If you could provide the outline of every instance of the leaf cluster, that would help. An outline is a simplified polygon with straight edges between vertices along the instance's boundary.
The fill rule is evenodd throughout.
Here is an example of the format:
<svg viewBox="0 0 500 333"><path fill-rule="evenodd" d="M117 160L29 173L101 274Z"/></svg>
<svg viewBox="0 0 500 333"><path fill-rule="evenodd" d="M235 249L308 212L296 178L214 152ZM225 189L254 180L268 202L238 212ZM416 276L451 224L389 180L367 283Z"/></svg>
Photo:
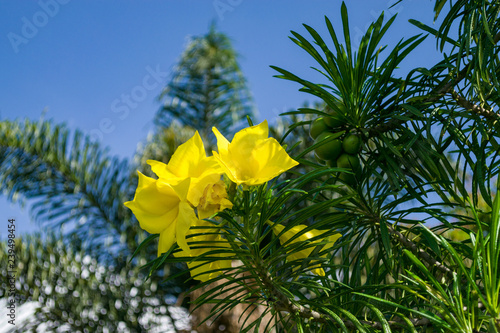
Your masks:
<svg viewBox="0 0 500 333"><path fill-rule="evenodd" d="M330 41L326 40L308 25L304 25L309 38L293 31L291 40L315 59L326 82L313 82L277 67L278 77L299 83L301 90L321 98L326 107L305 107L285 114L299 118L284 135L283 142L289 134L310 124L314 117L338 116L344 122L340 130L360 135L364 142L360 157L362 166L352 185L342 181L340 175L348 170L323 166L310 160L310 155L322 142L309 145L292 144L288 149L292 156L308 168L295 173L291 178L281 179L252 191L236 190L233 210L218 214L214 222L214 232L224 232L232 250L221 250L228 258L241 260L217 279L226 282L208 290L197 302L215 304L212 313L215 317L239 304L262 304L271 318L248 321L248 312L242 315L243 331L268 330L306 332L498 332L499 244L496 240L500 199L495 181L498 177L498 45L498 3L486 1L450 1L449 11L444 10L447 1L436 0L435 16L446 15L438 30L416 21L410 21L436 38L443 59L431 68L416 68L403 77L396 76L396 69L426 37L420 35L403 39L390 49L380 44L395 18L385 19L383 13L369 28L355 51L350 37L348 16L345 3L341 8L343 42L329 19L325 19ZM328 252L312 241L294 241L313 228L332 234L339 231L343 236ZM309 226L283 245L270 228L268 221L285 225L284 233L301 223ZM311 247L315 248L307 259L294 260L293 255ZM319 262L325 269L325 277L310 273ZM160 260L167 262L172 259L165 255ZM208 250L211 244L197 244ZM198 260L217 260L208 256Z"/></svg>
<svg viewBox="0 0 500 333"><path fill-rule="evenodd" d="M165 303L163 298L167 296L156 282L146 281L137 267L128 267L104 266L82 250L75 250L71 245L65 244L65 239L53 233L42 236L37 234L15 239L15 249L16 273L14 278L15 282L16 305L19 315L28 316L29 307L33 313L31 320L16 320L16 332L39 332L38 326L43 322L45 330L54 331L63 327L68 331L77 332L109 330L113 332L126 329L130 332L140 332L151 330L175 329L174 323L180 328L189 329L186 310ZM8 299L7 291L10 291L7 268L0 272L1 283L0 299ZM10 248L7 242L0 242L0 265L7 267L9 263L7 253Z"/></svg>

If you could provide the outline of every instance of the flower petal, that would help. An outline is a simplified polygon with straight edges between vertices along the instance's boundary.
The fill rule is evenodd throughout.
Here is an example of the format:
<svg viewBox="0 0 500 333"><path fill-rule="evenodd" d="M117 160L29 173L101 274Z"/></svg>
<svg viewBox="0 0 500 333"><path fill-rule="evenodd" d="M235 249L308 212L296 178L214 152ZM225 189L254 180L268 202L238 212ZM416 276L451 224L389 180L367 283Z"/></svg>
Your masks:
<svg viewBox="0 0 500 333"><path fill-rule="evenodd" d="M129 201L124 204L130 209L131 209L139 222L141 228L146 231L152 234L156 234L161 232L173 224L178 214L178 209L179 208L175 207L164 214L160 215L153 214L149 212L143 210L137 203L133 201Z"/></svg>
<svg viewBox="0 0 500 333"><path fill-rule="evenodd" d="M314 271L312 272L319 276L325 276L325 273L323 269L324 268L318 267L316 268L315 268L311 271Z"/></svg>
<svg viewBox="0 0 500 333"><path fill-rule="evenodd" d="M170 228L165 229L161 232L159 237L158 252L158 256L159 256L163 253L167 252L172 246L175 242L176 240L175 227L174 229L175 223L173 223L168 227Z"/></svg>
<svg viewBox="0 0 500 333"><path fill-rule="evenodd" d="M179 205L179 213L176 225L175 235L176 233L177 242L182 250L189 252L190 250L186 240L186 236L191 226L198 220L196 216L192 207L186 202L181 202Z"/></svg>
<svg viewBox="0 0 500 333"><path fill-rule="evenodd" d="M230 248L229 242L220 235L216 233L217 229L212 223L202 220L198 220L192 224L197 227L207 227L203 229L199 228L189 230L187 234L200 234L189 238L190 242L198 242L195 247L197 248L187 251L181 250L173 253L175 257L192 257L190 258L200 257L204 255L209 251L225 247ZM192 277L203 282L216 277L222 273L220 272L211 272L209 271L232 267L231 266L231 259L226 259L227 253L217 253L210 255L211 259L222 258L219 260L206 261L192 260L187 262Z"/></svg>
<svg viewBox="0 0 500 333"><path fill-rule="evenodd" d="M218 152L222 155L226 155L228 151L229 142L219 131L216 127L212 127L212 130L216 137L217 141Z"/></svg>
<svg viewBox="0 0 500 333"><path fill-rule="evenodd" d="M150 164L152 169L157 175L161 179L166 183L174 186L179 184L187 178L192 178L187 196L188 201L194 206L197 206L204 189L208 184L217 182L223 172L218 161L212 156L207 158L201 138L197 131L192 138L178 148L173 155L168 165L158 161L148 160L148 164Z"/></svg>
<svg viewBox="0 0 500 333"><path fill-rule="evenodd" d="M158 181L158 187L162 189L164 188L168 188L169 187L173 189L178 196L181 202L182 201L186 201L187 199L188 194L191 181L191 179L187 178L179 182L178 184L174 185L169 184L168 182L161 178Z"/></svg>
<svg viewBox="0 0 500 333"><path fill-rule="evenodd" d="M170 225L175 219L178 213L178 204L180 200L177 194L171 186L158 186L158 181L144 175L138 171L139 177L139 183L133 201L126 202L125 206L132 210L140 224L141 228L151 233L159 233Z"/></svg>
<svg viewBox="0 0 500 333"><path fill-rule="evenodd" d="M196 207L199 205L200 199L202 197L206 187L218 182L220 180L222 171L216 160L214 160L217 164L218 172L214 173L204 173L201 177L197 178L192 178L191 184L187 198L192 205Z"/></svg>
<svg viewBox="0 0 500 333"><path fill-rule="evenodd" d="M153 160L147 160L147 164L151 166L151 170L160 178L171 179L177 178L177 176L168 170L167 164L164 163L159 161Z"/></svg>
<svg viewBox="0 0 500 333"><path fill-rule="evenodd" d="M248 185L255 185L249 183L250 179L263 178L260 174L262 156L254 154L256 148L259 143L268 138L268 125L266 120L261 123L262 124L243 129L236 133L228 148L228 159L231 159L237 171L236 172L241 183L244 183Z"/></svg>
<svg viewBox="0 0 500 333"><path fill-rule="evenodd" d="M241 184L240 180L237 176L236 172L237 170L231 160L226 158L222 158L222 155L219 155L217 152L213 151L213 155L218 161L221 168L231 181L237 184Z"/></svg>
<svg viewBox="0 0 500 333"><path fill-rule="evenodd" d="M179 177L197 177L200 171L198 167L200 161L206 158L206 152L201 138L197 130L191 139L182 144L176 149L167 166L167 170Z"/></svg>
<svg viewBox="0 0 500 333"><path fill-rule="evenodd" d="M231 267L231 260L219 260L215 261L209 262L196 261L192 261L187 263L190 269L190 273L193 278L202 282L205 282L218 276L223 273L220 271L212 271L214 270L218 270L226 268L226 269Z"/></svg>
<svg viewBox="0 0 500 333"><path fill-rule="evenodd" d="M299 163L290 158L286 152L276 140L272 138L268 138L268 122L264 120L261 124L243 129L236 133L231 143L214 127L213 129L218 141L218 153L212 152L218 160L223 170L232 181L238 185L242 184L251 186L263 184Z"/></svg>
<svg viewBox="0 0 500 333"><path fill-rule="evenodd" d="M315 247L311 245L318 244L324 240L317 238L328 231L324 230L311 229L306 232L301 234L290 241L293 237L308 227L305 225L297 225L282 233L285 227L282 225L270 221L266 221L272 228L273 232L279 239L281 245L285 245L288 243L304 242L312 239L316 239L306 248L287 255L287 260L290 262L302 260L310 256ZM325 238L327 243L324 245L322 250L327 250L333 246L333 245L341 235L337 233ZM311 272L320 276L325 276L325 273L323 269L317 261L311 262ZM326 257L326 253L321 256ZM318 263L315 266L314 262Z"/></svg>
<svg viewBox="0 0 500 333"><path fill-rule="evenodd" d="M266 181L270 180L278 176L284 172L299 164L299 163L291 158L290 157L276 139L272 138L268 138L268 139L260 141L252 152L253 160L259 161L259 170L258 172L259 178L267 179Z"/></svg>
<svg viewBox="0 0 500 333"><path fill-rule="evenodd" d="M252 126L241 130L235 134L233 139L230 143L237 146L241 144L241 142L248 142L246 141L255 142L259 140L267 139L269 134L267 119L262 122L258 125Z"/></svg>

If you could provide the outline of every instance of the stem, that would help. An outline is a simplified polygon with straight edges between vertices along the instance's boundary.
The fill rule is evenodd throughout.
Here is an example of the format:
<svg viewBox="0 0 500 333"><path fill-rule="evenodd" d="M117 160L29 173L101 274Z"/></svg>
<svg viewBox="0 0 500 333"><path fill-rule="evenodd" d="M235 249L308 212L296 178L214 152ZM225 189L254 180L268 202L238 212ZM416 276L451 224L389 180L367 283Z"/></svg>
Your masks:
<svg viewBox="0 0 500 333"><path fill-rule="evenodd" d="M500 319L495 319L494 322L496 330L496 332L500 332Z"/></svg>
<svg viewBox="0 0 500 333"><path fill-rule="evenodd" d="M276 311L281 311L296 315L302 318L316 321L322 323L327 323L329 320L329 316L298 304L293 303L290 299L277 288L276 288L268 271L262 267L262 263L259 259L257 263L256 271L265 287L270 293L275 300L271 304ZM412 318L414 319L409 319L415 327L429 325L432 323L426 318ZM375 329L383 329L383 325L379 322L360 320L360 323L371 327ZM389 326L392 328L399 328L407 322L403 321L388 321ZM342 319L347 328L357 329L357 326L351 321Z"/></svg>
<svg viewBox="0 0 500 333"><path fill-rule="evenodd" d="M417 245L407 238L400 232L394 229L391 225L387 224L388 231L406 248L408 249L423 260L427 262L429 265L434 266L444 273L449 274L453 274L453 271L443 264L435 259L428 253L423 250L418 248Z"/></svg>
<svg viewBox="0 0 500 333"><path fill-rule="evenodd" d="M244 189L243 191L244 209L244 217L243 215L244 228L248 234L249 235L253 235L252 229L249 222L250 208L250 195L249 191ZM252 237L252 242L254 241L254 237Z"/></svg>
<svg viewBox="0 0 500 333"><path fill-rule="evenodd" d="M486 118L494 120L499 118L499 114L498 114L491 110L487 109L484 108L468 100L462 96L458 94L454 89L450 93L453 98L457 103L459 105L468 110Z"/></svg>
<svg viewBox="0 0 500 333"><path fill-rule="evenodd" d="M312 318L321 322L326 322L326 318L323 314L307 308L299 304L295 304L284 294L277 288L275 286L272 280L270 273L262 267L262 263L260 260L258 263L257 272L261 280L266 288L270 291L272 296L275 300L274 305L275 310L280 311L284 311L288 312L292 314L297 314L303 318Z"/></svg>

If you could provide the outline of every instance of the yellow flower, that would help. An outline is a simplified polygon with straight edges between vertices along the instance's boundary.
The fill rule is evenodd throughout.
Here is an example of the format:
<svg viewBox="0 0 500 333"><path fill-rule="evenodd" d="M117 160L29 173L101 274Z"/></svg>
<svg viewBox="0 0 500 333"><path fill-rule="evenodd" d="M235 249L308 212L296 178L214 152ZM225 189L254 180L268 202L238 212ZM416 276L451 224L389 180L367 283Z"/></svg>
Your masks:
<svg viewBox="0 0 500 333"><path fill-rule="evenodd" d="M198 206L200 199L204 192L207 185L215 183L220 180L220 177L223 172L214 156L207 157L203 143L197 130L193 137L178 147L172 156L168 164L153 160L147 160L148 164L151 165L152 171L166 182L175 185L187 178L191 179L189 190L187 196L188 201L195 207Z"/></svg>
<svg viewBox="0 0 500 333"><path fill-rule="evenodd" d="M203 219L208 218L217 212L222 211L227 208L231 209L233 205L227 198L227 193L225 187L225 185L223 181L216 182L218 183L208 185L205 189L204 193L199 202L199 206L197 207L199 219Z"/></svg>
<svg viewBox="0 0 500 333"><path fill-rule="evenodd" d="M186 199L190 183L189 178L175 185L171 185L162 179L155 180L138 172L139 176L139 181L133 201L124 202L125 206L132 210L140 224L141 228L152 234L160 234L158 249L158 256L162 253L167 252L176 241L183 250L190 251L186 241L186 235L190 227L197 219L193 209Z"/></svg>
<svg viewBox="0 0 500 333"><path fill-rule="evenodd" d="M266 120L260 124L244 129L236 133L231 143L213 126L213 131L217 138L218 153L213 152L223 170L232 181L238 185L243 184L251 186L262 184L278 176L289 169L299 164L290 157L279 143L273 138L268 138L268 125Z"/></svg>
<svg viewBox="0 0 500 333"><path fill-rule="evenodd" d="M279 237L280 243L283 245L289 242L290 239L307 227L306 225L298 225L293 227L279 236L280 233L284 230L284 226L270 222L267 223L272 226L274 234ZM317 245L325 239L316 238L326 232L320 230L312 229L293 239L290 243L291 244L298 242L305 242L311 239L315 238L317 239L311 244ZM290 261L301 260L309 257L315 248L313 245L302 250L293 253L287 256L287 260ZM336 241L342 235L337 233L329 236L326 239L326 243L322 249L322 251L331 248ZM319 264L312 267L314 273L320 276L325 276L325 273ZM325 253L320 257L326 257Z"/></svg>
<svg viewBox="0 0 500 333"><path fill-rule="evenodd" d="M227 241L217 233L217 229L213 228L212 224L206 221L198 220L195 225L200 227L207 226L207 229L191 229L188 233L188 235L205 233L210 233L196 236L189 238L189 242L200 242L199 244L193 243L189 252L183 250L174 253L174 256L179 257L187 257L196 258L204 255L209 251L224 248L231 248ZM211 272L209 271L222 269L231 267L231 259L224 259L227 255L225 252L208 255L219 260L205 261L188 261L187 264L190 270L191 276L195 279L204 282L210 279L212 279L222 274L222 272L220 271ZM207 248L198 248L203 246ZM212 225L212 229L208 227ZM201 242L207 242L204 244Z"/></svg>

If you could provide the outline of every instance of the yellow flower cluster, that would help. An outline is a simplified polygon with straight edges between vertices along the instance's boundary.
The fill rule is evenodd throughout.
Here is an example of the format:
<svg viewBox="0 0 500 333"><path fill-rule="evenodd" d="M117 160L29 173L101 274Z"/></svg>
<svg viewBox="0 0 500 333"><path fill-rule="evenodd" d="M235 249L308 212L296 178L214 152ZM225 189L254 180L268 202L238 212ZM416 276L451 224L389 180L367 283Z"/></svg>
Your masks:
<svg viewBox="0 0 500 333"><path fill-rule="evenodd" d="M341 234L334 234L327 237L319 238L325 231L313 229L303 233L301 232L308 227L305 225L299 225L295 226L283 233L282 233L285 227L279 224L274 224L268 220L268 224L271 225L273 232L279 239L281 244L284 245L289 243L292 244L297 242L301 243L311 241L311 239L315 239L310 246L302 250L294 252L287 256L287 261L296 261L305 259L309 257L316 246L323 242L327 243L323 246L323 250L330 249L341 236ZM319 264L311 266L312 272L320 276L325 276L325 273L322 267ZM301 233L299 236L295 237L297 233ZM320 257L326 257L325 253Z"/></svg>
<svg viewBox="0 0 500 333"><path fill-rule="evenodd" d="M214 127L213 130L217 138L217 144L219 153L213 152L219 162L221 167L229 178L236 184L255 185L262 184L278 176L298 164L295 160L291 159L279 143L273 138L268 138L268 125L266 120L259 125L244 129L235 134L231 143Z"/></svg>
<svg viewBox="0 0 500 333"><path fill-rule="evenodd" d="M201 221L226 208L232 208L232 203L228 200L225 186L220 177L225 173L229 179L238 185L243 184L248 186L264 184L299 163L290 158L281 145L273 138L268 138L268 124L265 120L261 124L244 129L235 134L234 139L230 143L214 126L213 130L217 138L218 153L213 151L213 156L207 157L202 140L198 132L175 151L168 164L151 160L147 160L158 179L148 177L139 172L139 182L133 201L129 201L124 204L132 210L139 222L142 229L154 234L159 234L158 255L167 252L176 242L182 250L175 255L193 257L203 255L207 250L191 250L186 240L186 235L199 234L199 230L189 231L192 225L202 226L209 222ZM230 266L230 260L220 261L204 265L200 262L187 263L196 271L192 276L208 271ZM209 241L224 247L228 246L224 238L213 233L205 237L195 236L189 240L196 241ZM214 276L213 273L199 275L194 277L203 281Z"/></svg>
<svg viewBox="0 0 500 333"><path fill-rule="evenodd" d="M222 173L217 161L214 157L207 157L200 135L196 132L194 136L179 147L172 156L168 164L150 160L148 162L158 179L148 177L139 172L139 183L133 201L126 202L125 205L132 210L139 222L142 229L154 234L159 233L158 255L168 251L176 241L183 251L190 251L186 240L186 236L190 228L198 220L193 207L198 207L206 187L213 185L219 181ZM203 207L200 207L200 212L203 212Z"/></svg>

